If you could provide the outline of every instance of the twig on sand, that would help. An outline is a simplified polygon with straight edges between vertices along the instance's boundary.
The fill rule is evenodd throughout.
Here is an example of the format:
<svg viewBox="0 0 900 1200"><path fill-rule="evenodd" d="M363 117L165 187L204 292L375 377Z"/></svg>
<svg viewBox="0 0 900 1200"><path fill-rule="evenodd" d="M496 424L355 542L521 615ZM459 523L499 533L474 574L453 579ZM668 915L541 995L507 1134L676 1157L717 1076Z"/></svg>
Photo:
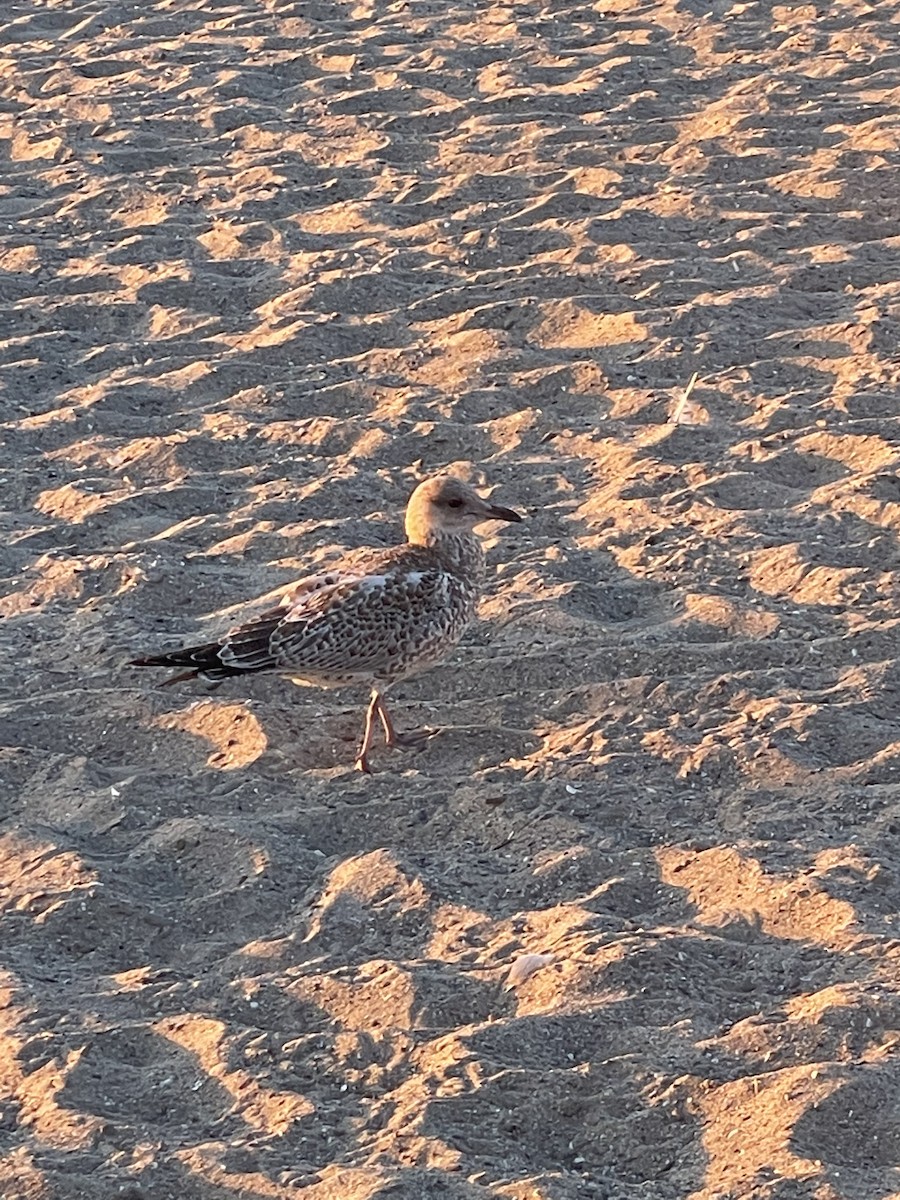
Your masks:
<svg viewBox="0 0 900 1200"><path fill-rule="evenodd" d="M669 423L678 424L680 422L691 395L698 380L698 372L694 371L682 395L675 406L669 417Z"/></svg>

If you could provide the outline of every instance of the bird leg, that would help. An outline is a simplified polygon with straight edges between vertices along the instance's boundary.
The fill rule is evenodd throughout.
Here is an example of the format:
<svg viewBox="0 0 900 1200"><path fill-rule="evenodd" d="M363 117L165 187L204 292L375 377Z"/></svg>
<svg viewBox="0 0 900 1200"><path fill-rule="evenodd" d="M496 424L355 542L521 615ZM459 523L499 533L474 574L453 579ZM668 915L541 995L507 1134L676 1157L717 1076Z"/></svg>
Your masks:
<svg viewBox="0 0 900 1200"><path fill-rule="evenodd" d="M368 758L368 752L371 747L375 716L377 712L381 712L381 698L377 689L373 689L369 705L367 709L364 733L363 739L355 763L355 769L367 774L371 773Z"/></svg>
<svg viewBox="0 0 900 1200"><path fill-rule="evenodd" d="M379 694L377 708L385 736L386 745L391 748L409 748L415 746L432 737L436 731L428 728L402 733L397 732Z"/></svg>

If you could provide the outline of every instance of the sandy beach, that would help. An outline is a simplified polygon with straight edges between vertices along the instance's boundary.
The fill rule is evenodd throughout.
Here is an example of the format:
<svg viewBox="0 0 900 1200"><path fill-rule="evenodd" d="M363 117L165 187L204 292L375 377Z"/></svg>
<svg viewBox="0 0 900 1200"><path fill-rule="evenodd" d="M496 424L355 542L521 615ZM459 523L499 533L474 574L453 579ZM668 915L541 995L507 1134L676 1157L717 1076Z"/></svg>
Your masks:
<svg viewBox="0 0 900 1200"><path fill-rule="evenodd" d="M773 4L719 0L289 3L278 0L16 0L0 13L0 1192L4 1200L880 1200L900 1194L900 472L900 21L895 3ZM406 755L375 748L371 778L352 772L366 694L298 688L276 678L160 689L128 659L215 634L340 549L398 540L405 501L421 477L448 468L527 516L522 526L488 528L488 586L479 621L446 663L395 690L399 725L441 725L442 734Z"/></svg>

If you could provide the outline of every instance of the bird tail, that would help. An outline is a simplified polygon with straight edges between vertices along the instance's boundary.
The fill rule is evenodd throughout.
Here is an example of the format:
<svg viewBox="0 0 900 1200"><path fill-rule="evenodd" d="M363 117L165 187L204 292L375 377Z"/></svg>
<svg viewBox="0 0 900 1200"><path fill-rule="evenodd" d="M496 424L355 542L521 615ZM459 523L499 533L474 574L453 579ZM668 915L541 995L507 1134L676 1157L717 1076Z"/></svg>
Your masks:
<svg viewBox="0 0 900 1200"><path fill-rule="evenodd" d="M218 641L201 645L183 648L169 653L142 657L130 661L129 665L141 667L187 667L188 669L164 681L160 686L169 686L176 683L202 676L210 682L220 682L227 677L241 672L224 664L220 657L223 647Z"/></svg>

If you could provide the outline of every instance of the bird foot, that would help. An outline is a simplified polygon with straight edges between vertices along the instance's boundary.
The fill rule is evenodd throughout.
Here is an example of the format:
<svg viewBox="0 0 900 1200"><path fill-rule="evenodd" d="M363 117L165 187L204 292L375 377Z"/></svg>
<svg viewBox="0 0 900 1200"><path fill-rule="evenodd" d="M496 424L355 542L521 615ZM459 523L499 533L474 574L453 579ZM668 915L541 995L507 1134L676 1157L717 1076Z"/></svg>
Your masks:
<svg viewBox="0 0 900 1200"><path fill-rule="evenodd" d="M434 728L426 727L421 729L409 731L402 733L394 733L392 738L386 742L388 748L409 749L420 745L437 735L441 730Z"/></svg>
<svg viewBox="0 0 900 1200"><path fill-rule="evenodd" d="M421 745L435 736L439 733L440 729L424 728L422 729L394 734L391 740L386 742L387 747L394 749L407 750ZM360 754L355 761L354 770L369 775L373 773L368 758L368 754Z"/></svg>

